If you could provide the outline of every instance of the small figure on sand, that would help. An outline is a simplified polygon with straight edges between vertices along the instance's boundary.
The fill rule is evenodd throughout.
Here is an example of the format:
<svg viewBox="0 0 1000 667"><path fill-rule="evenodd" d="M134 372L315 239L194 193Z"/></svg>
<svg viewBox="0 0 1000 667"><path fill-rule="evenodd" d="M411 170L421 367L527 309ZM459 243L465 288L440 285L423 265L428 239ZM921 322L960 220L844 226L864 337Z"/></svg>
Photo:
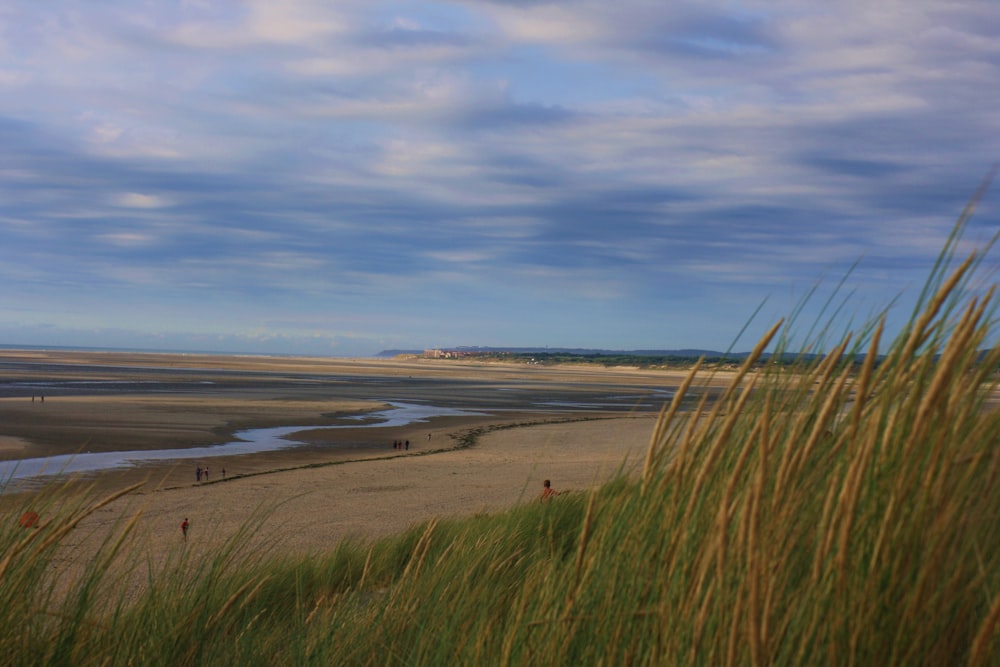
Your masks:
<svg viewBox="0 0 1000 667"><path fill-rule="evenodd" d="M203 469L203 470L202 474L204 478L205 481L208 481L209 470L207 466Z"/></svg>
<svg viewBox="0 0 1000 667"><path fill-rule="evenodd" d="M182 535L185 542L187 539L188 530L189 526L189 522L187 517L185 517L181 524Z"/></svg>
<svg viewBox="0 0 1000 667"><path fill-rule="evenodd" d="M202 477L202 469L200 465L196 467L196 481L200 482Z"/></svg>
<svg viewBox="0 0 1000 667"><path fill-rule="evenodd" d="M540 496L540 501L548 501L552 497L561 493L551 487L551 481L547 478L543 483L543 489Z"/></svg>
<svg viewBox="0 0 1000 667"><path fill-rule="evenodd" d="M409 440L406 440L405 443L405 450L408 451L409 449L409 444L410 446Z"/></svg>

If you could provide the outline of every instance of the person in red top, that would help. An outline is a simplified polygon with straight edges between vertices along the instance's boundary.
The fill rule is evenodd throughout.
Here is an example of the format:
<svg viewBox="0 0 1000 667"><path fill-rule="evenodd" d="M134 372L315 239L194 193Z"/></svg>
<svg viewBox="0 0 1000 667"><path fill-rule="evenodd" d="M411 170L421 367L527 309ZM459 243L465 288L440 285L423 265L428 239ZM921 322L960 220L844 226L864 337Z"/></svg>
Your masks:
<svg viewBox="0 0 1000 667"><path fill-rule="evenodd" d="M551 481L547 479L543 483L543 489L541 493L540 500L543 501L547 501L552 497L559 494L559 493L551 487Z"/></svg>
<svg viewBox="0 0 1000 667"><path fill-rule="evenodd" d="M181 527L183 538L186 542L189 525L188 519L185 517L181 524Z"/></svg>

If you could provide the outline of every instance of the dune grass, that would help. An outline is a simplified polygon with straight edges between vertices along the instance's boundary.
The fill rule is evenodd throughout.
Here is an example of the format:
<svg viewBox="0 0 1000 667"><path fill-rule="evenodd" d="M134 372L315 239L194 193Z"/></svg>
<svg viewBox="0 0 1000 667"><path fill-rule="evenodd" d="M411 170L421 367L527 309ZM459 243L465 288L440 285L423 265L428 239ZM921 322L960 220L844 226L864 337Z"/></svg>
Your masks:
<svg viewBox="0 0 1000 667"><path fill-rule="evenodd" d="M641 476L614 480L587 493L565 494L547 503L525 503L500 514L428 523L373 545L346 541L321 558L288 560L242 552L240 535L207 562L188 562L182 548L149 572L147 588L134 600L115 590L115 564L129 558L131 523L125 517L82 576L56 586L51 575L58 546L95 506L72 494L54 493L47 500L53 519L44 529L21 529L14 513L0 521L0 653L6 664L93 665L513 665L528 664L799 665L983 665L1000 663L1000 411L988 401L995 395L1000 351L993 343L993 290L971 290L981 251L954 265L957 234L950 239L906 330L886 342L881 317L829 344L836 314L813 330L801 351L830 350L793 367L762 362L765 348L788 353L790 327L778 324L764 337L722 397L680 410L701 370L696 368L657 422ZM168 574L184 567L184 581Z"/></svg>

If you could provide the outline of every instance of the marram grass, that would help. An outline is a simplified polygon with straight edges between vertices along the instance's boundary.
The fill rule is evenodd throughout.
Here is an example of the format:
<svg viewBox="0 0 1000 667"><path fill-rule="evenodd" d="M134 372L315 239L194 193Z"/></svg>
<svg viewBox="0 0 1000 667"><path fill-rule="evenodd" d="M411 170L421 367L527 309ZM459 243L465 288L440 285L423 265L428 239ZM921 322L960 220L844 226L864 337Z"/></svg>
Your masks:
<svg viewBox="0 0 1000 667"><path fill-rule="evenodd" d="M700 371L697 367L655 425L642 474L544 504L527 503L500 514L453 521L432 521L395 538L371 544L344 542L323 558L269 560L241 553L238 536L214 561L194 567L181 587L165 573L183 564L180 553L162 569L151 568L147 590L134 601L114 597L112 566L129 547L130 524L124 519L93 565L67 589L56 591L46 575L56 547L92 507L65 494L50 499L58 515L44 532L19 530L12 514L0 526L0 660L9 665L629 665L987 665L1000 663L1000 413L992 403L1000 351L992 343L993 290L972 294L969 282L981 254L948 271L940 262L911 324L894 341L885 341L880 318L833 344L830 353L792 366L768 363L762 352L770 345L785 353L788 327L777 326L764 337L724 394L690 404Z"/></svg>

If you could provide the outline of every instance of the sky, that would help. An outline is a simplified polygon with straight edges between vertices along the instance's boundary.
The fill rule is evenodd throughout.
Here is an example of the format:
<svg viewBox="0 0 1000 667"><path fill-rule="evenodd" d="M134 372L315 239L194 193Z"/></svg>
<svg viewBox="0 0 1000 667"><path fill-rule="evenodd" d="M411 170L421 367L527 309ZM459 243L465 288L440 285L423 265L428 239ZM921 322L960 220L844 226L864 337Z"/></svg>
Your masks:
<svg viewBox="0 0 1000 667"><path fill-rule="evenodd" d="M465 346L749 350L758 336L816 288L805 318L838 287L842 322L861 322L890 305L890 326L903 322L955 221L1000 154L1000 13L995 0L676 1L537 0L248 0L244 1L6 0L0 11L0 344L76 346L366 357L384 350ZM985 195L962 243L965 252L1000 230L1000 185Z"/></svg>

